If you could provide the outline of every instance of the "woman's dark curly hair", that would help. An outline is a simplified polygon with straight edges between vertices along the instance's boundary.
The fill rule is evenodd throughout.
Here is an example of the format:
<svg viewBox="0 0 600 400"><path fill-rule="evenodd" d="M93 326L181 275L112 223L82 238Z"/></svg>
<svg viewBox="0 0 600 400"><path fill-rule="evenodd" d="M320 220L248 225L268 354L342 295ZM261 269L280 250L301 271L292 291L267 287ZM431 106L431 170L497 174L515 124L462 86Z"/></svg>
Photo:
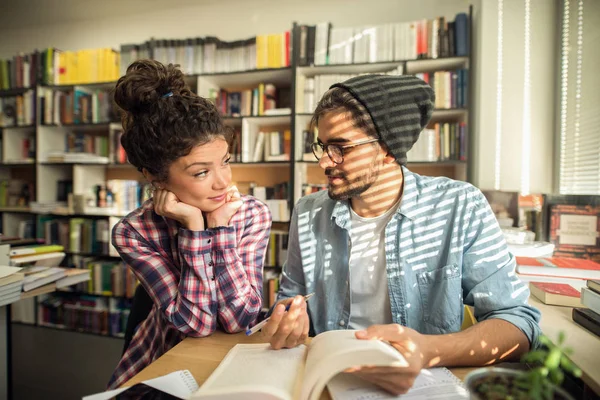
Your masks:
<svg viewBox="0 0 600 400"><path fill-rule="evenodd" d="M118 80L115 90L115 101L122 111L122 123L125 131L120 140L130 162L141 172L144 168L160 182L167 182L169 166L177 159L188 154L196 146L207 143L217 138L229 139L230 132L224 125L216 107L212 102L193 93L185 83L183 73L173 63L166 66L154 60L137 60L129 66L125 75Z"/></svg>

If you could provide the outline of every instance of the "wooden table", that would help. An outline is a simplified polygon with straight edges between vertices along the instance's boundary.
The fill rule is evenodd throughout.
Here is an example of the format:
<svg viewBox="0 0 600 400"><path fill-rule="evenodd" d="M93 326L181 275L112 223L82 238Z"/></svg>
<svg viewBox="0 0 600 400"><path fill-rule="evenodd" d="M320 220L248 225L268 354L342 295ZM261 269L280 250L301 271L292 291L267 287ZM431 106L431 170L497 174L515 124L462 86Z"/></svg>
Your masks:
<svg viewBox="0 0 600 400"><path fill-rule="evenodd" d="M542 315L540 326L542 331L549 339L553 341L557 340L560 331L564 331L566 335L565 346L573 348L573 354L570 358L583 372L582 380L587 385L596 393L600 394L600 338L583 328L572 320L572 307L551 306L544 304L532 295L529 300L529 304L539 309Z"/></svg>
<svg viewBox="0 0 600 400"><path fill-rule="evenodd" d="M187 338L180 343L127 382L122 387L128 386L179 370L186 369L191 372L200 387L216 368L230 349L239 343L264 343L262 335L258 334L247 337L244 333L228 334L221 332L217 332L213 335L203 338ZM463 381L466 375L475 368L451 368L450 370ZM324 394L321 399L329 399L328 394Z"/></svg>

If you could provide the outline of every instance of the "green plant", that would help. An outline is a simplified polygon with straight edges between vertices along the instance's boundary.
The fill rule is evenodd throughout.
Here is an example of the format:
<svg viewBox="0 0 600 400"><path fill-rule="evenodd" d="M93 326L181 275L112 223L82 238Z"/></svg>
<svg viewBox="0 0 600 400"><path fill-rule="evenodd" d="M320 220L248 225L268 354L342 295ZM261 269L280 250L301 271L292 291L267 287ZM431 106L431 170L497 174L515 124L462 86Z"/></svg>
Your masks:
<svg viewBox="0 0 600 400"><path fill-rule="evenodd" d="M555 397L556 390L563 383L565 371L576 377L581 377L581 370L574 365L567 357L572 354L572 349L563 346L565 336L564 332L560 332L556 346L545 336L541 336L540 341L544 348L533 350L524 355L520 361L537 365L526 372L509 371L501 373L493 372L477 379L472 386L480 398L488 400L504 399L511 400L551 400L562 396Z"/></svg>
<svg viewBox="0 0 600 400"><path fill-rule="evenodd" d="M524 355L521 360L523 362L539 364L537 366L526 373L521 375L517 380L516 385L520 388L527 391L530 399L537 400L548 400L553 398L554 392L554 387L561 385L564 379L564 371L569 373L576 377L581 377L581 370L574 365L567 357L572 354L573 350L563 346L565 335L562 331L559 334L557 344L553 344L546 336L540 336L540 342L546 347L541 349L531 351Z"/></svg>

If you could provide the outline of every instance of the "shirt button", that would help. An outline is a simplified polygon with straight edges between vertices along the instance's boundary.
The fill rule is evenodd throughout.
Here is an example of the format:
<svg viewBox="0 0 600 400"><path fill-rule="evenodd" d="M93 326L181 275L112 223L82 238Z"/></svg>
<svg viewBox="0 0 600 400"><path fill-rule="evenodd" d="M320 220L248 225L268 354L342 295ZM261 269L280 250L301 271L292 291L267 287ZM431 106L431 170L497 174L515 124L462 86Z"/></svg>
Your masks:
<svg viewBox="0 0 600 400"><path fill-rule="evenodd" d="M215 280L215 276L212 276L211 279L212 280L214 281Z"/></svg>
<svg viewBox="0 0 600 400"><path fill-rule="evenodd" d="M341 320L339 323L340 326L345 326L345 321Z"/></svg>
<svg viewBox="0 0 600 400"><path fill-rule="evenodd" d="M211 261L207 264L212 267L213 265L214 267L214 265L213 261Z"/></svg>
<svg viewBox="0 0 600 400"><path fill-rule="evenodd" d="M211 239L209 239L208 238L207 243L211 243Z"/></svg>

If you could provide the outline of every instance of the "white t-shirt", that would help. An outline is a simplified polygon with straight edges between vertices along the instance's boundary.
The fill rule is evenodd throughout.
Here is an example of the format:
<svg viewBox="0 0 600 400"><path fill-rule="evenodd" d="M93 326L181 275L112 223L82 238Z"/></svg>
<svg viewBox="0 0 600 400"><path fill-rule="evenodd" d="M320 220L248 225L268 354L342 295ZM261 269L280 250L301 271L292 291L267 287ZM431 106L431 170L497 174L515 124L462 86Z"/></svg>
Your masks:
<svg viewBox="0 0 600 400"><path fill-rule="evenodd" d="M385 249L385 228L400 204L400 200L382 215L372 218L363 218L351 210L351 228L350 235L351 245L349 265L350 271L350 279L351 301L349 325L349 329L364 329L373 324L388 324L392 323L391 309L387 281Z"/></svg>

